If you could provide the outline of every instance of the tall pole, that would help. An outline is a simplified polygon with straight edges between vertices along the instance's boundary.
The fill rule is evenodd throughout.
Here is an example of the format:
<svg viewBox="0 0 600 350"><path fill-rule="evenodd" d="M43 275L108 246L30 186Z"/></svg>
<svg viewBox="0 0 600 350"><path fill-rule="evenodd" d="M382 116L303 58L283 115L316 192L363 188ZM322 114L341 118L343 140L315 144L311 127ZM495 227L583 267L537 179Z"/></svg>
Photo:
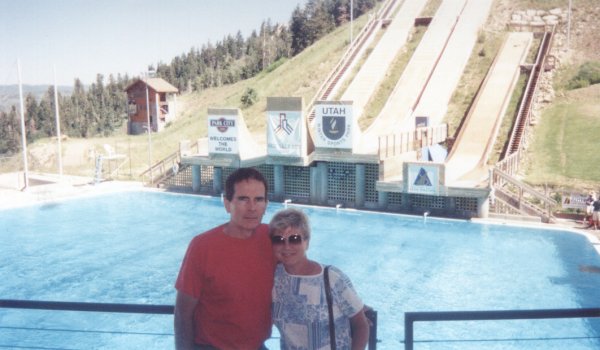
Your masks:
<svg viewBox="0 0 600 350"><path fill-rule="evenodd" d="M571 24L572 6L572 0L569 0L568 11L568 17L567 36L567 50L571 49L570 48L570 32Z"/></svg>
<svg viewBox="0 0 600 350"><path fill-rule="evenodd" d="M20 106L21 128L21 137L23 153L24 178L24 188L22 189L27 189L29 185L28 166L27 154L26 133L24 117L24 107L22 87L21 76L21 69L20 62L21 61L17 60L17 64L19 85Z"/></svg>
<svg viewBox="0 0 600 350"><path fill-rule="evenodd" d="M54 66L54 90L55 112L56 123L57 137L57 148L58 146L57 152L58 158L57 156L58 161L59 175L62 179L63 172L62 157L61 136L60 119L58 103L58 96L56 78L56 69Z"/></svg>
<svg viewBox="0 0 600 350"><path fill-rule="evenodd" d="M151 136L152 130L150 118L150 105L149 100L148 77L148 72L146 72L145 86L146 90L146 98L147 120L148 143L148 164L150 171L150 183L153 184L152 158L152 145Z"/></svg>
<svg viewBox="0 0 600 350"><path fill-rule="evenodd" d="M353 0L350 0L350 46L354 45L353 44Z"/></svg>

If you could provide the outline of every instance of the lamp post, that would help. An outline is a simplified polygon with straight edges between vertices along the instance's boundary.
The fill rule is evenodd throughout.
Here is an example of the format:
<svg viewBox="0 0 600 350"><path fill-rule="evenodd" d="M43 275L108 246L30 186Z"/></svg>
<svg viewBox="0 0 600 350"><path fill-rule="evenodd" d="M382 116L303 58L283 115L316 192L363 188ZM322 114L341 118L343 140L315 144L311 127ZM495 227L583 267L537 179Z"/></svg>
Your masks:
<svg viewBox="0 0 600 350"><path fill-rule="evenodd" d="M59 112L58 99L57 85L56 80L56 69L55 66L53 70L54 72L54 92L55 110L55 114L57 134L57 148L58 148L57 152L58 164L59 174L59 178L62 178L63 174L62 154L61 139L60 116Z"/></svg>
<svg viewBox="0 0 600 350"><path fill-rule="evenodd" d="M23 157L24 177L24 186L23 191L29 187L28 162L27 155L27 151L26 134L24 110L23 94L21 76L21 69L20 62L21 61L17 60L17 64L19 87L20 108L21 130L21 136Z"/></svg>
<svg viewBox="0 0 600 350"><path fill-rule="evenodd" d="M571 49L570 48L570 34L571 24L572 6L572 0L569 0L568 7L568 16L567 35L567 50Z"/></svg>
<svg viewBox="0 0 600 350"><path fill-rule="evenodd" d="M151 140L152 127L150 117L150 109L149 96L148 79L150 74L150 70L145 73L145 85L146 99L147 121L148 143L148 163L150 175L150 180L151 186L153 183L152 157L152 138Z"/></svg>
<svg viewBox="0 0 600 350"><path fill-rule="evenodd" d="M350 45L352 48L353 42L353 0L350 0Z"/></svg>

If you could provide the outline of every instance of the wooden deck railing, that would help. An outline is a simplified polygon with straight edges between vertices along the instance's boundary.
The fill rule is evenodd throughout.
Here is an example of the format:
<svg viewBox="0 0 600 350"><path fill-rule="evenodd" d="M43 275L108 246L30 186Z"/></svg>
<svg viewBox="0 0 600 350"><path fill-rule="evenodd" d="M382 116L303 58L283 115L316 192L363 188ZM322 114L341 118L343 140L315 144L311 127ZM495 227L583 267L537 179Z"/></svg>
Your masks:
<svg viewBox="0 0 600 350"><path fill-rule="evenodd" d="M415 150L445 141L448 135L448 128L447 124L440 124L440 125L429 127L422 127L414 130L379 136L378 139L378 151L379 159L381 160L399 155L403 153Z"/></svg>
<svg viewBox="0 0 600 350"><path fill-rule="evenodd" d="M542 221L550 223L553 219L553 213L558 204L555 200L541 193L529 185L515 178L508 173L495 166L491 172L491 176L490 180L494 195L493 196L494 200L499 200L516 211L521 214L541 217Z"/></svg>

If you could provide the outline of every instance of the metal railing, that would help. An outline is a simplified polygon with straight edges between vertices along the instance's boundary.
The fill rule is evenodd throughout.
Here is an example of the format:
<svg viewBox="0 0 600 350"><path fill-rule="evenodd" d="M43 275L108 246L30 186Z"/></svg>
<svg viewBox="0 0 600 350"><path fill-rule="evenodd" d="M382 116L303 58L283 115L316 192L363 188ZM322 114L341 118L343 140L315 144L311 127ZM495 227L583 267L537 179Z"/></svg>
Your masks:
<svg viewBox="0 0 600 350"><path fill-rule="evenodd" d="M556 309L534 310L512 310L490 311L466 311L444 312L405 312L405 335L404 339L405 345L405 350L412 350L415 342L414 337L414 322L441 321L471 321L494 320L515 320L538 319L584 318L593 318L600 317L600 308L587 308L585 309Z"/></svg>
<svg viewBox="0 0 600 350"><path fill-rule="evenodd" d="M181 158L181 154L179 150L160 160L140 174L140 177L144 183L148 186L153 186L156 184L158 184L170 176L177 173L180 164ZM189 147L191 148L198 147L198 143L196 142Z"/></svg>
<svg viewBox="0 0 600 350"><path fill-rule="evenodd" d="M63 311L98 312L115 313L130 313L143 314L174 315L174 305L136 304L106 303L76 302L39 301L8 299L0 299L0 308L29 309ZM376 350L377 340L378 315L376 310L370 308L366 311L370 324L370 334L368 344L368 350Z"/></svg>
<svg viewBox="0 0 600 350"><path fill-rule="evenodd" d="M531 186L515 178L508 173L502 170L498 167L493 167L490 176L490 187L494 188L498 199L504 199L505 204L513 208L522 214L540 216L544 222L552 222L554 209L558 206L558 202L546 195L541 193ZM511 159L518 157L518 153L515 153Z"/></svg>

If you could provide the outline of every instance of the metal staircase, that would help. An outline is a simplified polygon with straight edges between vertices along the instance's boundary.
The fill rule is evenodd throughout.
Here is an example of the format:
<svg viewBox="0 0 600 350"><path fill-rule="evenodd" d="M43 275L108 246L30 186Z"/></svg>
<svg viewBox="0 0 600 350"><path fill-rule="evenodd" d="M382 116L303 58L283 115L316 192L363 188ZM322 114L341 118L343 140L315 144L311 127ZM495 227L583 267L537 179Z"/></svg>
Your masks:
<svg viewBox="0 0 600 350"><path fill-rule="evenodd" d="M549 51L554 34L555 29L553 26L552 31L544 33L540 47L537 54L536 61L532 68L516 119L504 156L510 155L522 148L522 144L528 134L528 127L531 122L531 114L532 106L537 96L539 81L541 75L545 69Z"/></svg>
<svg viewBox="0 0 600 350"><path fill-rule="evenodd" d="M504 152L503 158L492 170L490 177L490 185L493 191L490 208L491 212L539 217L544 222L554 222L553 211L559 205L556 201L514 177L518 170L525 142L530 128L532 107L537 96L539 81L542 73L546 70L548 57L555 31L555 26L543 34L542 41L532 68L510 137Z"/></svg>

